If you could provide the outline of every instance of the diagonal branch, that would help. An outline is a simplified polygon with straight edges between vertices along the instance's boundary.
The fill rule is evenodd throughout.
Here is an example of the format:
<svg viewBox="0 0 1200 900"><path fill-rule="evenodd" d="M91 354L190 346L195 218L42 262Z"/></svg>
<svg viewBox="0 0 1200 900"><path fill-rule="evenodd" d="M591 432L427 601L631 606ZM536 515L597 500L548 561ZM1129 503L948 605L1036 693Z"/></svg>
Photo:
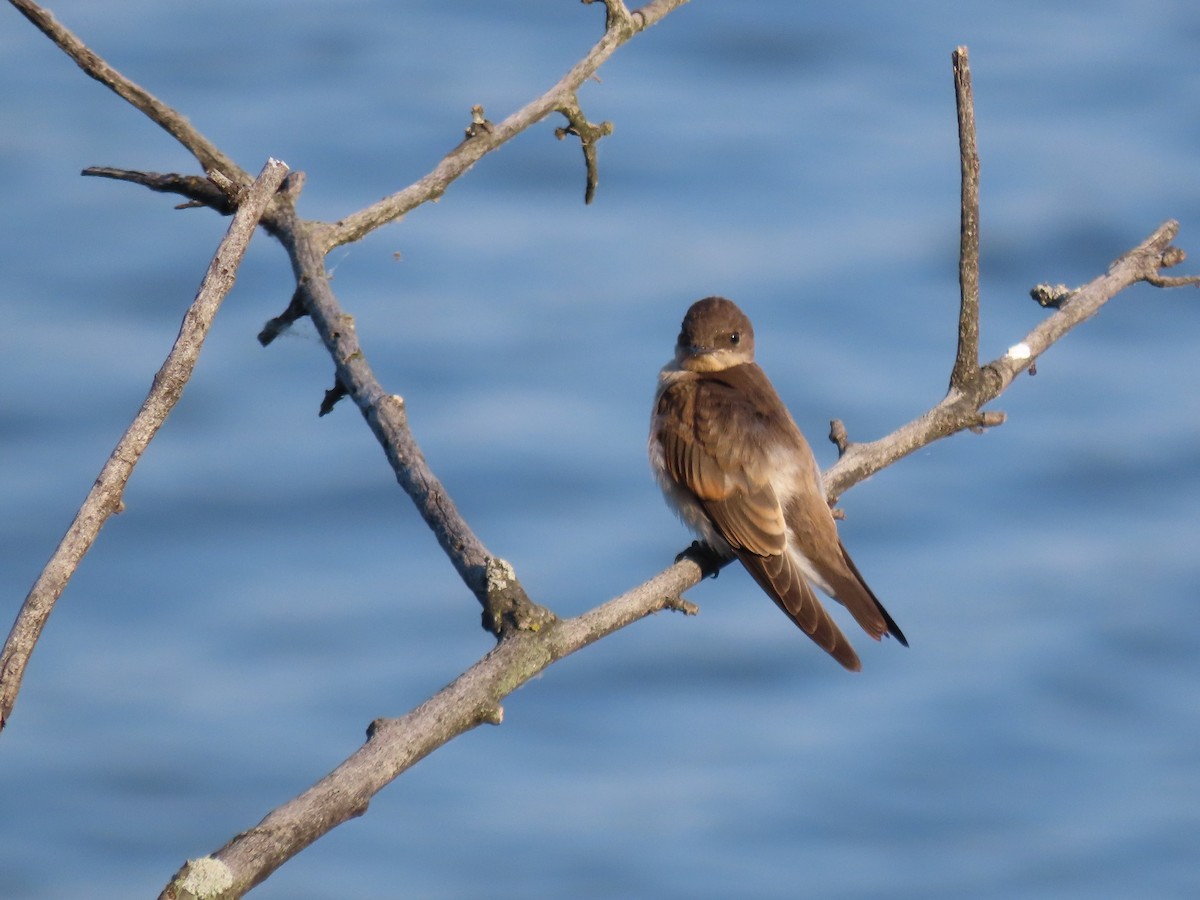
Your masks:
<svg viewBox="0 0 1200 900"><path fill-rule="evenodd" d="M68 530L23 603L0 656L0 731L10 716L30 656L48 618L68 581L109 517L121 509L123 490L139 459L179 399L195 367L211 322L234 281L243 255L263 213L288 171L284 163L270 159L248 192L212 260L192 305L186 312L177 339L153 381L152 387L138 414L113 451Z"/></svg>
<svg viewBox="0 0 1200 900"><path fill-rule="evenodd" d="M87 75L108 87L173 136L197 159L206 172L218 171L240 187L248 187L251 181L250 176L194 127L186 118L116 70L82 42L76 35L56 20L50 12L29 0L8 0L14 7L74 60Z"/></svg>
<svg viewBox="0 0 1200 900"><path fill-rule="evenodd" d="M387 393L377 379L358 340L353 317L344 312L333 291L324 265L325 251L319 235L319 225L298 219L293 208L276 208L275 233L290 257L301 300L336 365L336 383L356 404L384 450L397 479L416 506L465 583L484 608L484 627L498 635L511 628L537 630L554 618L552 613L530 602L508 563L490 553L462 516L443 485L430 468L409 426L403 397Z"/></svg>
<svg viewBox="0 0 1200 900"><path fill-rule="evenodd" d="M1107 301L1135 283L1163 281L1160 269L1183 261L1184 253L1170 244L1180 228L1176 221L1168 220L1138 245L1113 262L1108 271L1071 294L1054 313L1041 322L1002 356L983 366L977 377L960 392L953 392L926 413L884 438L870 443L850 443L836 464L825 473L825 486L830 499L834 500L851 487L883 468L938 439L965 430L998 424L995 413L989 414L982 411L983 406L995 399L1009 387L1016 376L1030 367L1036 359L1073 328L1095 315ZM1197 284L1197 278L1172 279L1180 284Z"/></svg>
<svg viewBox="0 0 1200 900"><path fill-rule="evenodd" d="M681 562L638 587L578 617L556 622L540 633L520 632L505 638L489 654L424 703L401 718L375 720L368 730L367 743L311 788L269 813L259 824L239 834L211 856L186 862L160 896L160 900L198 895L196 884L221 885L220 891L202 895L214 900L240 897L292 857L342 823L364 813L372 797L403 772L452 739L482 724L501 724L504 698L555 662L652 613L671 608L691 614L697 609L678 595L699 577L699 568L692 562Z"/></svg>
<svg viewBox="0 0 1200 900"><path fill-rule="evenodd" d="M599 42L549 90L489 129L478 129L450 153L429 173L408 187L334 223L323 236L325 253L337 246L357 240L374 230L401 217L421 204L442 196L449 185L485 155L552 113L571 104L579 87L621 46L636 34L656 23L688 0L656 0L631 13L615 1L609 8L606 32Z"/></svg>

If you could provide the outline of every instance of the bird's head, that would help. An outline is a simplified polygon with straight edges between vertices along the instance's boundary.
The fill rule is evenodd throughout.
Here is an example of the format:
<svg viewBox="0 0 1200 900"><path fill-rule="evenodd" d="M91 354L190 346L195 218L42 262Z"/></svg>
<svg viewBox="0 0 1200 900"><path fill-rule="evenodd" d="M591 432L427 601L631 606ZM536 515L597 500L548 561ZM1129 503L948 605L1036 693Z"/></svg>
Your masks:
<svg viewBox="0 0 1200 900"><path fill-rule="evenodd" d="M722 297L713 296L700 300L691 306L685 316L676 346L676 363L682 369L698 372L718 371L754 361L754 335L752 326L748 318L735 303Z"/></svg>

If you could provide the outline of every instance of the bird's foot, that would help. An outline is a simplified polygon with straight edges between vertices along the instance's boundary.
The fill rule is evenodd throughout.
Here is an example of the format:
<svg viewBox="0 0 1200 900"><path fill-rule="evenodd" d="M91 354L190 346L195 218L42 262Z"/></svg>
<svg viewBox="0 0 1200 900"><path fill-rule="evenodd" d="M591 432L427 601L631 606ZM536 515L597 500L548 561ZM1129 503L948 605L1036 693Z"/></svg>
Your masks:
<svg viewBox="0 0 1200 900"><path fill-rule="evenodd" d="M675 557L677 563L685 559L692 560L701 570L702 576L716 578L726 560L706 543L696 540L690 546Z"/></svg>

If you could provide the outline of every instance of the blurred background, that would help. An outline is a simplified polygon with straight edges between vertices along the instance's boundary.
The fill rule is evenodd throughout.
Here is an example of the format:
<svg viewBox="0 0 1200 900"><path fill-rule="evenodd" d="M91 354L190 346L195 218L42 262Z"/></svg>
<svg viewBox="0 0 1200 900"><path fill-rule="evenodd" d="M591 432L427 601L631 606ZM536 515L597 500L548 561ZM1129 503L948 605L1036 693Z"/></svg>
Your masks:
<svg viewBox="0 0 1200 900"><path fill-rule="evenodd" d="M416 766L351 821L283 867L253 895L277 898L497 897L1193 897L1200 889L1200 294L1136 287L1054 348L998 402L1008 424L933 445L845 495L844 542L912 644L876 643L849 627L865 671L850 676L794 629L739 569L690 591L701 616L657 615L561 663L508 700L504 725L469 733ZM1087 282L1167 218L1179 218L1187 272L1200 272L1200 9L1188 1L851 3L691 3L623 48L580 93L588 117L616 124L600 147L600 189L587 208L579 144L554 140L555 115L478 164L440 200L329 258L335 287L385 388L403 395L426 456L486 545L512 562L532 595L562 615L577 614L659 572L690 539L663 504L644 461L650 398L688 304L713 292L735 298L755 321L761 360L826 466L828 420L841 417L854 440L873 440L920 414L943 396L955 348L959 179L950 51L969 44L982 160L982 355L998 357L1045 315L1026 294L1035 282ZM353 406L316 418L332 365L306 321L265 351L254 336L293 291L285 255L260 232L217 320L194 378L49 622L0 745L0 897L153 897L184 859L208 853L322 776L359 745L372 718L405 713L488 651L475 604L398 486ZM134 186L78 176L90 164L196 173L193 160L6 7L0 11L0 272L0 307L0 611L5 629L149 386L228 221ZM334 220L418 179L460 140L474 103L497 122L548 88L601 36L600 4L277 0L102 4L59 0L52 11L113 65L175 107L251 172L272 155L307 173L302 215Z"/></svg>

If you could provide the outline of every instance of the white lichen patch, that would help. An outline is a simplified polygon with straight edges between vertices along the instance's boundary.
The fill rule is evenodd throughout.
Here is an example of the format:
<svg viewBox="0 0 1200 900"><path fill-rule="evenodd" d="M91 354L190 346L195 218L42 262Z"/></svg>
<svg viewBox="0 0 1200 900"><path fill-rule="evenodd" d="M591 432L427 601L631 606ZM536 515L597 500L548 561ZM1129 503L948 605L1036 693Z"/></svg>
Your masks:
<svg viewBox="0 0 1200 900"><path fill-rule="evenodd" d="M487 589L489 594L505 590L516 580L515 570L507 561L497 557L490 557L486 565Z"/></svg>
<svg viewBox="0 0 1200 900"><path fill-rule="evenodd" d="M1010 347L1007 352L1007 356L1015 360L1026 360L1033 356L1030 348L1025 342L1021 342Z"/></svg>
<svg viewBox="0 0 1200 900"><path fill-rule="evenodd" d="M211 857L187 860L185 873L178 882L178 887L200 900L217 896L226 891L233 885L232 873L225 863Z"/></svg>

